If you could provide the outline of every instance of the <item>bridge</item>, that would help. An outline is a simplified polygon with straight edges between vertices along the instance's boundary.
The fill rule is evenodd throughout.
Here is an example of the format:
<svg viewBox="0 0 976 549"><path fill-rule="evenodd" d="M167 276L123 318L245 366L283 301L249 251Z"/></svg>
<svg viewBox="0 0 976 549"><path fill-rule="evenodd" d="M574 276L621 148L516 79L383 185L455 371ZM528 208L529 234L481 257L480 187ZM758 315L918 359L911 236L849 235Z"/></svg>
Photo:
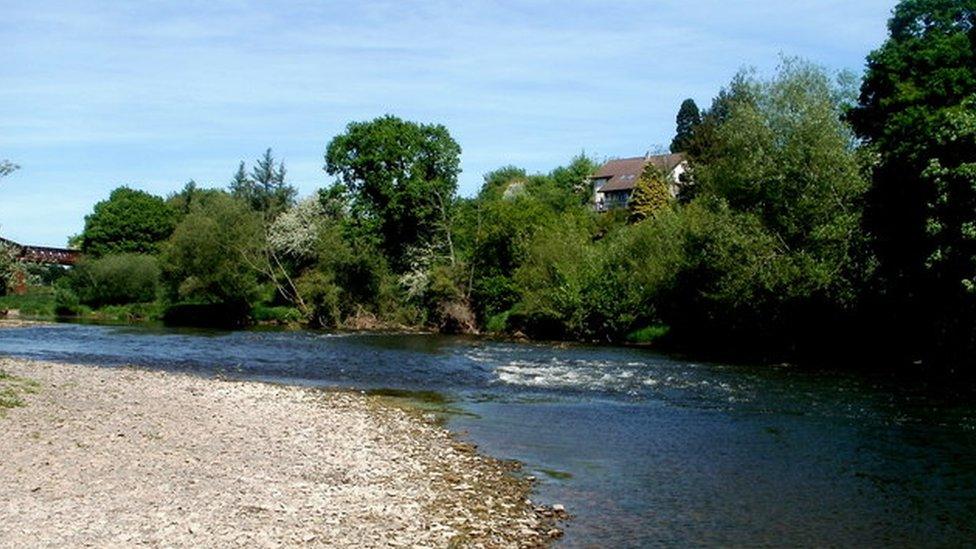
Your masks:
<svg viewBox="0 0 976 549"><path fill-rule="evenodd" d="M12 241L0 237L0 245L6 246L7 248L12 249L17 260L27 263L70 266L76 264L80 258L81 252L77 250L38 246L22 245Z"/></svg>

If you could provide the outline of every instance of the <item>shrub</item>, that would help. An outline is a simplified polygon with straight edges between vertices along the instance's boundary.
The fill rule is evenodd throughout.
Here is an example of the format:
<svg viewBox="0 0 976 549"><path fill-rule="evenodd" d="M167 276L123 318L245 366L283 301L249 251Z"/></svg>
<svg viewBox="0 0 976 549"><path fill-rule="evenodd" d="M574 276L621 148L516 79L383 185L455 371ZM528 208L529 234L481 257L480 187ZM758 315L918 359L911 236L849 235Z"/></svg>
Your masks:
<svg viewBox="0 0 976 549"><path fill-rule="evenodd" d="M160 270L156 259L151 256L136 254L107 255L99 259L81 261L69 276L68 283L80 302L97 308L103 306L150 302L156 300L159 286Z"/></svg>
<svg viewBox="0 0 976 549"><path fill-rule="evenodd" d="M246 318L259 293L258 273L255 266L263 259L263 229L261 217L242 202L224 193L205 196L191 206L190 211L177 227L170 239L164 244L161 259L166 292L170 303L213 305L221 306L212 309L223 316L232 312L243 313Z"/></svg>

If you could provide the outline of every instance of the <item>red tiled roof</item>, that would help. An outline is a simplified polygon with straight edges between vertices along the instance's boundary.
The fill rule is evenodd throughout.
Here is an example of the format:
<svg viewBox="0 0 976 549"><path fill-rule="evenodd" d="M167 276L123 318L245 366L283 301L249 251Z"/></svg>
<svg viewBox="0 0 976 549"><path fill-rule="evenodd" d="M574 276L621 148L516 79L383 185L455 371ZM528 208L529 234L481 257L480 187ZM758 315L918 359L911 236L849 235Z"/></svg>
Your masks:
<svg viewBox="0 0 976 549"><path fill-rule="evenodd" d="M597 190L601 192L618 191L633 189L646 165L650 163L663 172L669 173L686 159L682 153L643 157L639 157L619 159L609 161L598 170L592 179L608 179L606 183Z"/></svg>

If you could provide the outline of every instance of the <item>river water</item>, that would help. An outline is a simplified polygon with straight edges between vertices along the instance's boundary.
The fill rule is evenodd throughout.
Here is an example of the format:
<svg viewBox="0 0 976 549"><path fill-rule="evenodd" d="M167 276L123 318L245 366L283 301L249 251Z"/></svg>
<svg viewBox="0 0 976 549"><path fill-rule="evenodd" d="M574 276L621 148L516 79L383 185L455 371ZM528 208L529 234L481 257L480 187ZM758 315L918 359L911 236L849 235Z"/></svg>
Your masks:
<svg viewBox="0 0 976 549"><path fill-rule="evenodd" d="M567 547L644 547L653 545L818 546L964 546L976 543L976 391L966 384L941 384L881 374L854 374L785 367L733 366L681 360L639 349L518 343L427 335L372 335L268 331L224 332L60 324L0 331L0 354L102 366L130 364L194 373L308 385L437 392L451 401L447 425L493 456L523 461L527 473L537 477L536 501L564 504L574 516L560 545Z"/></svg>

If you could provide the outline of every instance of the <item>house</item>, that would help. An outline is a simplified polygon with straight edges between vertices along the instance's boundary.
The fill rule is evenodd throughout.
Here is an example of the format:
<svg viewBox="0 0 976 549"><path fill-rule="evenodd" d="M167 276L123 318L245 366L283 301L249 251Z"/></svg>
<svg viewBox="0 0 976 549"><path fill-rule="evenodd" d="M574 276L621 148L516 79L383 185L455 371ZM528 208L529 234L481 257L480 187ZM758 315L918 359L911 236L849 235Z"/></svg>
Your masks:
<svg viewBox="0 0 976 549"><path fill-rule="evenodd" d="M611 209L628 207L634 189L646 166L652 165L666 175L670 182L670 192L672 197L676 197L681 187L685 182L682 176L688 171L688 163L684 153L654 155L648 154L642 157L627 158L611 160L606 163L590 178L593 190L593 205L599 211L606 211Z"/></svg>

